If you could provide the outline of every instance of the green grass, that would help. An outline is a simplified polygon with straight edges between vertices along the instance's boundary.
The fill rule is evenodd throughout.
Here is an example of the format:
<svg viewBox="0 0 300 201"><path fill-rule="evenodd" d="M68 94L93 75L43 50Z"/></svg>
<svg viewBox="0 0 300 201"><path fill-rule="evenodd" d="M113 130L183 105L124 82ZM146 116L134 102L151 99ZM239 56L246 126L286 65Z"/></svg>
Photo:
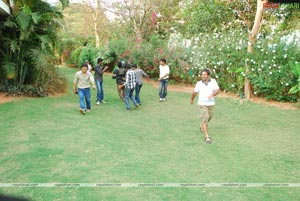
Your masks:
<svg viewBox="0 0 300 201"><path fill-rule="evenodd" d="M26 98L0 105L0 183L231 183L299 183L300 179L299 142L300 120L300 111L278 109L273 107L246 102L241 104L236 100L218 97L214 118L209 125L209 132L213 139L212 145L205 144L203 137L199 132L199 112L197 106L189 104L190 93L169 92L167 102L162 103L158 102L157 89L145 82L141 92L142 104L141 109L130 112L125 111L125 104L121 102L117 94L115 82L108 75L103 78L106 104L96 107L95 102L96 91L92 91L92 112L84 116L79 113L78 97L70 92L62 97ZM299 200L300 188L157 188L65 188L61 187L49 188L4 188L0 188L0 194L26 198L30 200ZM71 82L75 69L60 69Z"/></svg>

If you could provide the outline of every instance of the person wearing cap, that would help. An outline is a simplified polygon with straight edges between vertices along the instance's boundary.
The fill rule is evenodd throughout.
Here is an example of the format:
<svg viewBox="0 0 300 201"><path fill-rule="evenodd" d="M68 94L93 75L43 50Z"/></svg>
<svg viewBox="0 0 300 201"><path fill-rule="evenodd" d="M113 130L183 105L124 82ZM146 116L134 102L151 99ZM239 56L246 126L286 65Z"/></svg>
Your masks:
<svg viewBox="0 0 300 201"><path fill-rule="evenodd" d="M125 87L125 102L126 110L129 111L130 111L130 105L129 98L132 101L136 109L137 109L139 105L138 104L135 99L133 95L133 92L135 88L136 84L136 75L133 67L129 65L127 67L129 68L127 72L126 73L126 79L124 84L123 84Z"/></svg>
<svg viewBox="0 0 300 201"><path fill-rule="evenodd" d="M73 92L79 95L80 111L81 114L85 114L86 111L89 112L91 111L90 90L90 84L92 84L94 90L96 88L95 85L94 77L93 77L92 73L88 72L88 67L86 63L81 66L81 70L75 73L75 75L73 81Z"/></svg>
<svg viewBox="0 0 300 201"><path fill-rule="evenodd" d="M97 97L96 104L99 105L101 104L99 103L105 103L104 99L103 82L103 74L108 68L108 66L103 67L103 60L102 58L98 58L97 61L97 63L95 67L95 79L97 91Z"/></svg>
<svg viewBox="0 0 300 201"><path fill-rule="evenodd" d="M209 137L208 132L208 122L212 119L213 115L213 106L215 105L215 101L214 97L219 93L219 87L215 79L211 78L210 77L210 71L207 69L203 69L201 72L201 80L197 82L193 92L191 96L191 100L190 103L192 104L194 103L194 99L198 93L198 103L200 110L200 130L203 134L204 132L205 139L204 137L205 142L209 144L212 143L212 139Z"/></svg>
<svg viewBox="0 0 300 201"><path fill-rule="evenodd" d="M135 72L136 76L136 80L135 95L135 99L138 104L141 105L140 92L143 85L143 76L145 76L149 82L149 76L141 69L139 67L138 69L136 64L133 64L132 66Z"/></svg>

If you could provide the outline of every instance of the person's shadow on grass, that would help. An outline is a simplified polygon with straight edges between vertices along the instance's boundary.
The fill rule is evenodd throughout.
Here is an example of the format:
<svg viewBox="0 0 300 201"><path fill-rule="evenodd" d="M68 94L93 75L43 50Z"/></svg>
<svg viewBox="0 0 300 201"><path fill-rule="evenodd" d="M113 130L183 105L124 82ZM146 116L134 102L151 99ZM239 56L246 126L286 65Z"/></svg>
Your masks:
<svg viewBox="0 0 300 201"><path fill-rule="evenodd" d="M0 195L0 201L34 201L32 200L27 198L17 197L6 195Z"/></svg>

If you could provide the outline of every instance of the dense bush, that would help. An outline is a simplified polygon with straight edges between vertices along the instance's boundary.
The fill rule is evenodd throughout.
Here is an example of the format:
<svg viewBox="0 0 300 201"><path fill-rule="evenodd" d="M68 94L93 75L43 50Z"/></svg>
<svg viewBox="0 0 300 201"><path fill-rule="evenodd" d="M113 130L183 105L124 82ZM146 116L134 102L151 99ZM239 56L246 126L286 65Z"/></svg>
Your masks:
<svg viewBox="0 0 300 201"><path fill-rule="evenodd" d="M57 34L62 16L61 10L41 0L36 0L34 4L29 1L14 0L14 6L10 8L12 12L10 16L3 18L4 22L0 27L0 86L1 90L11 93L28 95L33 96L44 96L51 92L63 92L67 86L64 78L63 78L56 72L55 65L56 60L54 56L55 49L58 41Z"/></svg>
<svg viewBox="0 0 300 201"><path fill-rule="evenodd" d="M221 33L205 34L201 34L195 39L190 52L184 57L192 66L193 77L196 79L200 75L199 73L202 68L209 68L212 72L212 76L216 78L222 90L234 92L243 97L244 82L246 75L249 79L254 89L254 95L263 97L279 101L285 101L296 102L298 94L288 94L291 87L296 85L297 81L293 77L290 65L299 62L299 57L300 51L292 41L289 45L285 42L282 42L280 34L274 34L268 37L260 38L259 39L252 54L247 53L247 32L243 30L229 30ZM250 69L246 74L246 65Z"/></svg>
<svg viewBox="0 0 300 201"><path fill-rule="evenodd" d="M291 87L296 85L297 81L293 77L292 69L293 65L298 63L300 58L298 57L300 53L299 47L292 45L288 45L285 43L279 41L277 37L277 41L273 41L273 43L268 43L268 40L263 40L259 42L253 55L249 55L249 58L245 60L249 66L250 70L248 76L252 84L256 95L279 101L284 101L297 102L297 94L289 94Z"/></svg>

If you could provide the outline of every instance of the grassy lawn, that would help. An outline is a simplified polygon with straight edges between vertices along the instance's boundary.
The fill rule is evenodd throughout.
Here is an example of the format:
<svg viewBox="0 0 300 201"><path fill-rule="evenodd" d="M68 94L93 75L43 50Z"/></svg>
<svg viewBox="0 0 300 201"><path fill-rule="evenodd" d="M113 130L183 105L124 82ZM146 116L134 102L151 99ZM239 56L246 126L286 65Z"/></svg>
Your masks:
<svg viewBox="0 0 300 201"><path fill-rule="evenodd" d="M97 107L95 103L96 91L92 91L92 112L84 116L79 113L78 97L70 92L62 97L26 98L0 105L0 183L231 183L300 183L300 167L299 152L300 110L283 110L273 107L246 102L241 104L238 100L218 97L215 109L215 116L209 126L213 142L210 146L205 143L199 131L199 112L197 106L189 104L190 93L169 92L167 102L162 103L158 101L157 89L145 82L141 92L142 104L140 109L129 112L125 111L125 104L121 102L117 94L115 81L108 74L104 79L105 104ZM199 200L299 200L300 188L272 188L268 187L252 188L227 188L223 187L203 188L147 188L143 187L131 188L69 188L57 187L49 188L43 187L29 188L1 187L0 195L21 197L32 200ZM75 69L60 69L71 82Z"/></svg>

